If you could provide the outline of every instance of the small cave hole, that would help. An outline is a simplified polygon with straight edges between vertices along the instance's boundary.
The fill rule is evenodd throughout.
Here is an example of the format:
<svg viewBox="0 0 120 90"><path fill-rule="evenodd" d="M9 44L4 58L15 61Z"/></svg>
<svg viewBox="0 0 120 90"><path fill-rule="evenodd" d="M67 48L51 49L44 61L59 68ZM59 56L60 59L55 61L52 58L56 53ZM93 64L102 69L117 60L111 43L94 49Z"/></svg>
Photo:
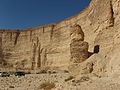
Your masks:
<svg viewBox="0 0 120 90"><path fill-rule="evenodd" d="M94 53L99 53L99 50L100 46L98 45L97 44L94 48Z"/></svg>
<svg viewBox="0 0 120 90"><path fill-rule="evenodd" d="M98 45L94 46L94 51L92 52L88 52L88 58L94 54L97 53L99 53L99 49L100 47L101 46Z"/></svg>

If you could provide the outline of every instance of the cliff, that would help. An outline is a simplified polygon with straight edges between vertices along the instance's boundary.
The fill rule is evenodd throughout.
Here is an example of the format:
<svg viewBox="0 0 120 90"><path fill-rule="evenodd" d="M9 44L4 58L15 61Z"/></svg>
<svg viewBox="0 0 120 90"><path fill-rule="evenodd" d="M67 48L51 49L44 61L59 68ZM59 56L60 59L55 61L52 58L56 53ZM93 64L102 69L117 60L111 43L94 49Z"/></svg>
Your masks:
<svg viewBox="0 0 120 90"><path fill-rule="evenodd" d="M81 62L78 66L80 67L84 67L88 66L88 62L90 63L90 67L92 67L92 72L96 73L100 75L105 72L115 72L119 71L119 52L120 46L119 48L120 42L119 38L120 36L119 32L120 24L120 1L118 0L92 0L89 6L84 10L80 13L74 16L57 23L47 25L23 30L11 30L1 29L0 32L0 61L1 67L10 67L24 69L36 69L42 67L51 67L66 68L70 65L71 53L70 49L71 37L71 26L77 24L82 27L81 28L84 33L84 41L88 43L89 45L88 52L89 50L89 58L84 61L86 62ZM84 64L85 63L85 66L83 66Z"/></svg>

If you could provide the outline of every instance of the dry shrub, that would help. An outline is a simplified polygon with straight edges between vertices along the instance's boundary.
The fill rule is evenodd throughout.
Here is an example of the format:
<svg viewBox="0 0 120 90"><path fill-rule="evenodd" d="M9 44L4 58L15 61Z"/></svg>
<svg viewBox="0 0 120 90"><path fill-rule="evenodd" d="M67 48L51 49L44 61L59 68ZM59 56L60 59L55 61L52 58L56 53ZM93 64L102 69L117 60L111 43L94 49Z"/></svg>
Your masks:
<svg viewBox="0 0 120 90"><path fill-rule="evenodd" d="M81 83L87 81L91 80L90 79L89 77L85 76L84 76L79 79L81 80L72 80L73 83Z"/></svg>
<svg viewBox="0 0 120 90"><path fill-rule="evenodd" d="M81 77L80 82L89 81L90 78L86 76L82 76L84 77Z"/></svg>
<svg viewBox="0 0 120 90"><path fill-rule="evenodd" d="M43 69L43 70L38 71L40 72L36 72L36 74L47 74L47 70Z"/></svg>
<svg viewBox="0 0 120 90"><path fill-rule="evenodd" d="M49 90L50 90L55 87L55 83L51 82L45 82L40 84L40 89Z"/></svg>
<svg viewBox="0 0 120 90"><path fill-rule="evenodd" d="M57 72L53 70L49 71L51 70L48 71L49 74L53 74L57 73Z"/></svg>
<svg viewBox="0 0 120 90"><path fill-rule="evenodd" d="M66 80L65 78L65 82L66 82L73 79L74 77L73 76L69 76Z"/></svg>
<svg viewBox="0 0 120 90"><path fill-rule="evenodd" d="M47 70L48 71L50 67L44 67L40 68L39 70L37 70L36 74L47 74Z"/></svg>
<svg viewBox="0 0 120 90"><path fill-rule="evenodd" d="M64 73L69 73L69 71L68 70L64 70Z"/></svg>
<svg viewBox="0 0 120 90"><path fill-rule="evenodd" d="M9 88L14 88L14 86L9 86Z"/></svg>

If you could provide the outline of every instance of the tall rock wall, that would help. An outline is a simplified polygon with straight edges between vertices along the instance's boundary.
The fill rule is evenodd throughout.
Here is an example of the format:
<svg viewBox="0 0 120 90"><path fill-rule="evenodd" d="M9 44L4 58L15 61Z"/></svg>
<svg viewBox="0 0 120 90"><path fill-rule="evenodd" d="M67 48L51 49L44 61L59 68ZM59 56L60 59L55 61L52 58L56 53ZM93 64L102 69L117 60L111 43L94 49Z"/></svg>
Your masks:
<svg viewBox="0 0 120 90"><path fill-rule="evenodd" d="M82 67L83 67L82 63L87 66L91 66L90 72L96 73L98 74L102 72L110 72L117 71L119 66L119 55L120 53L118 52L120 43L119 37L120 37L120 7L120 0L92 0L89 6L84 10L80 13L76 15L62 21L58 23L42 26L34 28L30 28L25 30L0 30L0 64L5 66L3 67L10 67L26 69L34 69L45 66L54 67L59 67L61 68L68 67L71 59L70 42L71 44L71 26L75 25L76 24L81 26L82 30L84 33L84 41L88 43L89 45L88 51L92 53L91 54L87 60L81 63ZM94 53L96 46L100 46L96 49L99 49L97 53L95 55ZM87 64L84 64L86 61L92 61ZM77 37L79 38L81 34L79 36L77 33ZM77 48L79 50L81 46ZM73 45L76 46L75 42ZM114 62L114 65L111 64ZM114 57L111 56L114 55Z"/></svg>
<svg viewBox="0 0 120 90"><path fill-rule="evenodd" d="M37 68L50 66L51 67L58 67L67 66L69 61L70 54L69 49L69 39L70 41L69 35L69 31L67 31L64 33L62 33L66 31L62 31L61 32L60 28L56 28L56 30L54 29L55 25L56 24L53 24L49 25L37 28L31 28L27 30L1 30L0 33L0 54L1 52L0 58L1 64L5 67L12 67L20 69L37 69ZM35 29L37 30L34 30Z"/></svg>

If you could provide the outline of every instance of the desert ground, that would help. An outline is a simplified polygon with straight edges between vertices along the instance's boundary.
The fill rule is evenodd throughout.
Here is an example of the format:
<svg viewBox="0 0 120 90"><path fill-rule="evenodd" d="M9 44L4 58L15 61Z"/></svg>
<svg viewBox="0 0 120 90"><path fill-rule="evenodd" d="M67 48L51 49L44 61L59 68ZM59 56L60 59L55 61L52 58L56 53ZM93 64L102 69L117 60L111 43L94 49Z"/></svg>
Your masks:
<svg viewBox="0 0 120 90"><path fill-rule="evenodd" d="M120 82L119 80L120 76L119 74L115 76L109 77L105 76L101 78L102 77L99 77L94 74L85 75L81 76L72 76L66 71L58 71L60 72L48 73L31 74L27 74L24 76L18 76L12 75L9 77L0 77L0 90L120 90ZM53 86L49 86L49 83L53 83L50 85L54 84ZM46 83L46 85L41 85L44 83Z"/></svg>

